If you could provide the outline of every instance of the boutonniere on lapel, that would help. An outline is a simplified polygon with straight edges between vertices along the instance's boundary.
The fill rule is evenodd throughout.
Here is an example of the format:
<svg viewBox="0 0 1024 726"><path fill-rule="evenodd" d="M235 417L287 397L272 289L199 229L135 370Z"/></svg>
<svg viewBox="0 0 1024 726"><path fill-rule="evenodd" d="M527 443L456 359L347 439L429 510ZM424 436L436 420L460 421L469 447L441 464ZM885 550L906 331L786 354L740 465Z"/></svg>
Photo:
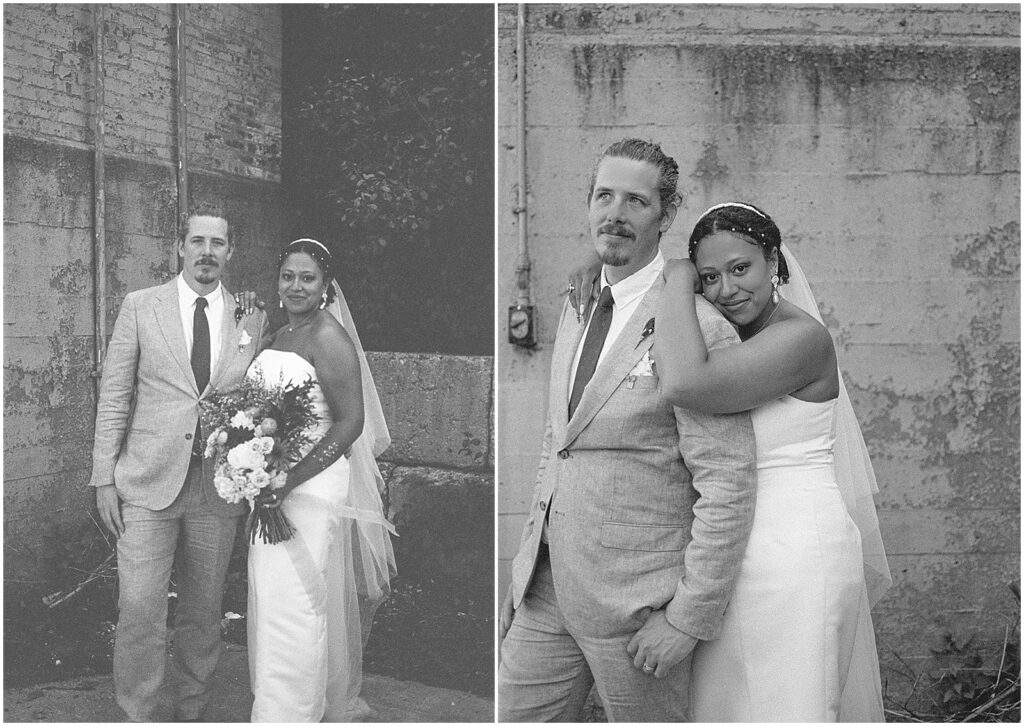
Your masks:
<svg viewBox="0 0 1024 726"><path fill-rule="evenodd" d="M244 309L240 305L235 308L234 313L234 319L237 326L241 321L244 315Z"/></svg>
<svg viewBox="0 0 1024 726"><path fill-rule="evenodd" d="M243 329L238 341L238 347L239 353L247 346L251 343L252 339L247 330Z"/></svg>
<svg viewBox="0 0 1024 726"><path fill-rule="evenodd" d="M655 318L651 317L647 322L641 334L640 340L639 340L634 348L634 350L648 337L654 333L655 327Z"/></svg>

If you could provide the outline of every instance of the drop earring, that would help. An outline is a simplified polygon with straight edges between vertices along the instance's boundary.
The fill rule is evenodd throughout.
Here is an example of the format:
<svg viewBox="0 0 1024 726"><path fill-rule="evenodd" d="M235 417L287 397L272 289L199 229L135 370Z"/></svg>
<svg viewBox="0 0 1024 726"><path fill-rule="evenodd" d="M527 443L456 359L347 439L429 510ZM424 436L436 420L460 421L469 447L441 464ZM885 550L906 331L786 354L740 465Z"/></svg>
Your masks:
<svg viewBox="0 0 1024 726"><path fill-rule="evenodd" d="M780 277L776 274L771 275L772 293L771 299L774 304L779 304L780 298L778 288L780 281Z"/></svg>
<svg viewBox="0 0 1024 726"><path fill-rule="evenodd" d="M321 297L322 301L320 305L321 310L322 309L326 308L327 304L327 293L326 289L325 289Z"/></svg>

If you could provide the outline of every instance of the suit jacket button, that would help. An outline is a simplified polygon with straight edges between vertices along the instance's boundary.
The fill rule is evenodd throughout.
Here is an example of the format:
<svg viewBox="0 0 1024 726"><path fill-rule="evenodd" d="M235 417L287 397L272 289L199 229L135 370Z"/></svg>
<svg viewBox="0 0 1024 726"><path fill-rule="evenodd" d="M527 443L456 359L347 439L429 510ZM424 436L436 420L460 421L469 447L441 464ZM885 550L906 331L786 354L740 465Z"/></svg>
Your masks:
<svg viewBox="0 0 1024 726"><path fill-rule="evenodd" d="M547 503L545 501L541 501L538 505L541 511L545 511L547 507Z"/></svg>
<svg viewBox="0 0 1024 726"><path fill-rule="evenodd" d="M564 449L559 451L557 455L561 459L565 459L569 458L569 454L568 450Z"/></svg>
<svg viewBox="0 0 1024 726"><path fill-rule="evenodd" d="M187 440L191 440L192 438L192 434L190 433L185 435L185 439Z"/></svg>

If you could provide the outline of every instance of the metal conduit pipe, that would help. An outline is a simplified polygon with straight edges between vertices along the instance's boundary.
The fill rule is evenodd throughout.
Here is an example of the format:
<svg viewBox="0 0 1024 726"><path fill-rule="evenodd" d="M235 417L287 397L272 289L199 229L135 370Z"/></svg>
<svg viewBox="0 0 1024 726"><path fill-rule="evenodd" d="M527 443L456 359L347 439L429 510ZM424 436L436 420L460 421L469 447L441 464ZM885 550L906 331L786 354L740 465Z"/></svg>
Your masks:
<svg viewBox="0 0 1024 726"><path fill-rule="evenodd" d="M521 3L517 7L517 135L516 148L518 175L517 203L514 212L517 218L518 246L518 256L516 268L516 303L509 311L509 342L526 349L533 348L537 343L537 330L535 312L531 303L531 262L528 250L527 216L526 136L525 45L525 5Z"/></svg>
<svg viewBox="0 0 1024 726"><path fill-rule="evenodd" d="M94 155L93 194L94 199L93 218L93 242L94 284L93 289L94 357L92 375L94 386L94 401L98 406L100 381L106 348L106 267L105 244L105 32L104 5L98 4L93 6L94 44L94 98L93 121Z"/></svg>
<svg viewBox="0 0 1024 726"><path fill-rule="evenodd" d="M518 246L519 255L516 270L516 301L518 306L528 306L530 302L530 277L531 263L528 251L527 222L526 151L525 66L525 4L520 3L517 8L517 142L516 146L518 179L517 204L515 211L517 218Z"/></svg>
<svg viewBox="0 0 1024 726"><path fill-rule="evenodd" d="M176 154L177 234L182 235L187 218L189 203L188 172L188 141L186 67L186 6L182 4L173 4L176 29L175 43L176 63L176 115L177 135ZM177 251L177 243L171 245L169 268L174 272L178 272L179 257Z"/></svg>

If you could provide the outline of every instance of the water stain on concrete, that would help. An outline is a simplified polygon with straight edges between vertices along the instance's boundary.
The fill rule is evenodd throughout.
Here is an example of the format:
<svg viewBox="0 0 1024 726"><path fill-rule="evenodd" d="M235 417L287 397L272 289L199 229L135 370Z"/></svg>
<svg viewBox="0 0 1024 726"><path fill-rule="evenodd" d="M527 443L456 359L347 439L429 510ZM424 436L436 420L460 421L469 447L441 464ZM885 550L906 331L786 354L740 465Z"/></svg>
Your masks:
<svg viewBox="0 0 1024 726"><path fill-rule="evenodd" d="M728 176L728 166L719 158L718 145L714 140L703 144L703 152L690 176L700 181L703 187L705 196L711 198L713 189L716 183L724 181Z"/></svg>

